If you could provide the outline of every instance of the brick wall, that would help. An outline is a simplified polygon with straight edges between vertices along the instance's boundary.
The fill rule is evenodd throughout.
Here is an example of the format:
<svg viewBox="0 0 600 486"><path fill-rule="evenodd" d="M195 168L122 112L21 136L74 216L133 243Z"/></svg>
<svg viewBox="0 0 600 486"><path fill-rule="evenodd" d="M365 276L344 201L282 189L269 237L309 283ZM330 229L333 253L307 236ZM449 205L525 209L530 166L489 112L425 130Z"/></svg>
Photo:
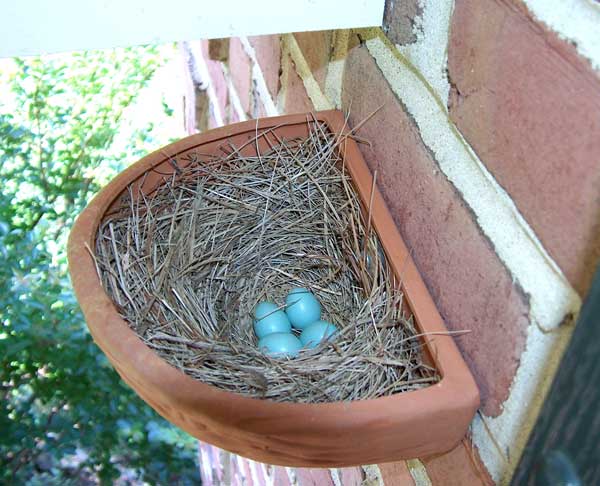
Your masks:
<svg viewBox="0 0 600 486"><path fill-rule="evenodd" d="M379 107L383 108L359 133L372 144L363 146L363 155L372 169L378 169L380 188L449 329L471 329L472 333L456 340L480 387L483 405L472 426L472 435L453 451L443 456L349 470L285 470L236 458L228 468L247 479L245 484L386 484L485 484L492 480L506 484L515 466L573 328L573 323L600 257L600 50L588 23L600 23L600 9L586 10L586 0L561 15L560 6L545 7L536 0L415 0L388 3L382 29L317 32L205 41L189 46L200 68L202 80L194 84L210 100L198 118L206 118L209 127L260 116L338 108L348 111L354 126Z"/></svg>
<svg viewBox="0 0 600 486"><path fill-rule="evenodd" d="M466 440L453 451L442 456L400 462L396 463L337 469L288 468L260 463L227 452L205 443L199 443L199 460L203 486L383 486L420 486L433 485L456 486L486 485L492 483L476 457L471 445Z"/></svg>

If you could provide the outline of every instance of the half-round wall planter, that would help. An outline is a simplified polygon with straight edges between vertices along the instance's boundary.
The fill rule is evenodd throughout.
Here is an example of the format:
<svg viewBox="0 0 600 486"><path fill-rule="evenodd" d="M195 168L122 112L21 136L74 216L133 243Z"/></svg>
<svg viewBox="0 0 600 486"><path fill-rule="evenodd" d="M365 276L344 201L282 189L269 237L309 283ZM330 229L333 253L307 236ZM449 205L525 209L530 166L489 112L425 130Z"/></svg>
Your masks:
<svg viewBox="0 0 600 486"><path fill-rule="evenodd" d="M277 403L272 401L249 398L212 387L190 377L165 362L142 342L119 315L111 300L102 287L88 248L94 248L98 227L104 215L129 184L154 167L165 173L173 170L166 156L180 156L191 150L209 153L227 139L239 145L254 137L257 129L273 129L280 137L307 135L307 115L291 115L243 122L185 138L144 158L120 174L98 194L78 218L70 236L68 249L69 265L74 289L94 339L126 382L151 406L166 419L198 438L227 450L262 462L290 466L335 467L386 462L445 452L457 444L464 435L479 403L478 389L452 338L446 335L436 335L434 340L424 340L424 351L442 378L437 384L418 390L376 399L318 404ZM371 208L373 224L395 273L401 280L406 303L414 316L417 327L421 333L443 333L447 330L424 283L411 258L380 193L376 190ZM371 195L372 177L355 142L347 138L343 152L346 165L365 206ZM347 130L342 112L326 111L313 115L335 132ZM153 184L148 176L144 181L144 186Z"/></svg>

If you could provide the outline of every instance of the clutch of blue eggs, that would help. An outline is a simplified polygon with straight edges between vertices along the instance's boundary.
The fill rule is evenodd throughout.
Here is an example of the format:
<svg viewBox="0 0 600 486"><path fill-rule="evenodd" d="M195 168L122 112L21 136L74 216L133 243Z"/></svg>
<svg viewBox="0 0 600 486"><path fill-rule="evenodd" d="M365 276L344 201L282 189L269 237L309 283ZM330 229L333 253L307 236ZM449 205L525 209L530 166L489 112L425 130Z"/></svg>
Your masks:
<svg viewBox="0 0 600 486"><path fill-rule="evenodd" d="M279 306L274 303L263 301L256 305L254 312L254 330L259 339L258 348L270 357L295 357L301 349L311 349L317 347L321 342L334 339L338 333L337 326L321 319L321 305L313 293L305 288L294 288L288 293L284 306Z"/></svg>

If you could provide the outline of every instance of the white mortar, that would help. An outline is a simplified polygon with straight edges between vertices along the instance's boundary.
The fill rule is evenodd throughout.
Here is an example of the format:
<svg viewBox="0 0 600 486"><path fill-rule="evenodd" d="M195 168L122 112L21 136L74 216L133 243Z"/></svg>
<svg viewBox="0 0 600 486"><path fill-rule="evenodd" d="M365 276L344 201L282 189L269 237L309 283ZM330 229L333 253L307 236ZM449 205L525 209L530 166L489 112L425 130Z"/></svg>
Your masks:
<svg viewBox="0 0 600 486"><path fill-rule="evenodd" d="M294 469L289 467L285 467L288 477L291 486L298 486L298 483L295 470Z"/></svg>
<svg viewBox="0 0 600 486"><path fill-rule="evenodd" d="M366 41L367 46L394 92L402 101L418 126L423 141L432 151L443 172L461 193L466 203L473 209L478 223L513 276L530 297L531 313L534 320L546 329L556 328L567 314L577 312L581 303L579 297L520 214L512 200L478 159L448 118L442 102L434 97L426 87L422 79L398 59L380 37Z"/></svg>
<svg viewBox="0 0 600 486"><path fill-rule="evenodd" d="M445 76L446 48L434 50L438 54L428 57L425 53L432 52L425 41L419 42L411 49L411 56L427 74L428 79L384 41L380 30L379 37L365 42L395 94L402 101L417 124L424 142L432 151L443 172L462 194L465 201L472 209L482 230L490 240L499 256L513 277L530 297L530 320L525 347L507 399L503 404L503 413L495 418L483 417L494 439L490 437L480 418L473 422L473 439L481 454L482 459L494 480L503 484L508 482L517 463L572 332L572 326L558 327L568 313L577 314L581 305L581 300L518 211L513 201L482 164L448 117L445 100L448 92L448 84ZM421 25L425 32L447 45L451 0L431 0L439 9L424 7ZM380 471L374 466L363 466L365 472L381 481ZM299 48L296 55L301 67L306 63ZM323 96L318 84L314 89ZM434 16L439 23L436 32Z"/></svg>
<svg viewBox="0 0 600 486"><path fill-rule="evenodd" d="M211 106L213 116L217 126L222 126L224 123L224 119L215 90L213 81L209 74L208 68L202 52L201 43L199 42L189 42L190 51L196 61L196 65L199 72L199 76L201 80L206 80L208 86L207 89L207 93Z"/></svg>
<svg viewBox="0 0 600 486"><path fill-rule="evenodd" d="M379 467L376 465L363 465L362 468L365 473L365 478L364 483L370 486L378 485L379 486L384 486L384 484Z"/></svg>
<svg viewBox="0 0 600 486"><path fill-rule="evenodd" d="M247 117L245 112L242 106L240 98L238 93L232 81L229 68L225 63L220 63L225 78L227 82L227 88L229 95L230 99L230 103L237 115L240 121L246 121Z"/></svg>
<svg viewBox="0 0 600 486"><path fill-rule="evenodd" d="M449 85L446 76L448 33L453 7L453 0L418 0L423 14L414 19L415 27L413 31L416 37L416 42L405 46L397 45L398 49L423 75L439 97L446 103L449 93Z"/></svg>
<svg viewBox="0 0 600 486"><path fill-rule="evenodd" d="M412 459L406 461L407 468L416 486L433 486L426 469L422 462L418 459Z"/></svg>
<svg viewBox="0 0 600 486"><path fill-rule="evenodd" d="M332 479L334 486L343 486L341 478L338 469L332 468L330 468L330 475Z"/></svg>
<svg viewBox="0 0 600 486"><path fill-rule="evenodd" d="M343 59L329 61L325 85L325 96L336 109L341 109L342 103L342 94L343 76L345 60Z"/></svg>
<svg viewBox="0 0 600 486"><path fill-rule="evenodd" d="M589 60L593 68L600 71L600 4L595 3L591 0L525 0L524 2L536 19L545 24L562 38L575 44L577 52Z"/></svg>
<svg viewBox="0 0 600 486"><path fill-rule="evenodd" d="M332 103L323 93L318 83L314 77L310 68L293 34L285 34L282 38L288 52L296 67L296 71L302 80L307 93L313 104L315 110L328 110L334 107Z"/></svg>
<svg viewBox="0 0 600 486"><path fill-rule="evenodd" d="M246 37L240 37L241 43L246 53L251 60L252 64L252 78L255 82L256 89L265 109L267 116L277 116L279 113L272 98L265 81L264 75L257 60L256 54L254 49L251 45Z"/></svg>
<svg viewBox="0 0 600 486"><path fill-rule="evenodd" d="M533 324L528 329L525 352L521 355L521 364L518 369L511 388L509 397L503 404L504 412L496 418L484 417L485 423L492 433L496 444L491 439L481 418L477 416L472 425L472 435L483 461L494 480L500 484L509 484L513 472L518 464L522 451L526 444L529 434L545 398L573 330L573 326L565 326L553 333L543 333Z"/></svg>
<svg viewBox="0 0 600 486"><path fill-rule="evenodd" d="M482 452L482 459L495 480L509 477L535 419L542 398L546 393L552 373L549 358L559 359L571 329L556 329L568 313L578 313L581 301L560 270L547 253L510 198L478 159L449 119L443 101L433 95L434 91L410 64L396 55L381 35L365 43L395 93L415 120L424 143L431 149L442 171L460 192L474 213L478 224L492 243L498 255L513 277L530 297L530 324L526 346L502 414L494 420L487 419L492 433L501 444L513 446L513 460L507 464L506 459L499 455L489 437L477 429L474 435L475 443ZM550 330L555 329L554 334L544 335L535 324ZM438 28L447 30L447 23Z"/></svg>
<svg viewBox="0 0 600 486"><path fill-rule="evenodd" d="M281 113L285 113L286 111L285 103L287 95L287 88L289 76L289 70L293 68L288 60L289 52L287 45L280 36L281 50L281 60L280 65L281 69L281 73L279 77L279 85L280 85L276 100L276 107Z"/></svg>

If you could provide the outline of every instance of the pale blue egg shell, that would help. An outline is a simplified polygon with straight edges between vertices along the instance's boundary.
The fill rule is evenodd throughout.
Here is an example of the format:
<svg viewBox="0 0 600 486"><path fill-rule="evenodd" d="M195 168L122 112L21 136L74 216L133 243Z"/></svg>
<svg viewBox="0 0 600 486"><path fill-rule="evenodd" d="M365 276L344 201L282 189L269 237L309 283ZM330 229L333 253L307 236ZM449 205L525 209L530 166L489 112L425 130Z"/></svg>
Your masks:
<svg viewBox="0 0 600 486"><path fill-rule="evenodd" d="M300 340L297 337L290 333L273 333L266 336L259 340L257 347L267 355L273 357L293 357L297 356L298 352L302 347Z"/></svg>
<svg viewBox="0 0 600 486"><path fill-rule="evenodd" d="M291 325L286 313L282 310L280 310L276 304L269 302L260 302L255 309L254 315L256 319L254 323L254 329L256 334L259 339L273 333L287 333L291 332Z"/></svg>
<svg viewBox="0 0 600 486"><path fill-rule="evenodd" d="M331 340L337 336L338 330L336 326L326 321L319 320L307 326L302 332L300 336L301 344L306 348L313 348L320 344L324 340Z"/></svg>
<svg viewBox="0 0 600 486"><path fill-rule="evenodd" d="M294 288L288 295L286 299L286 313L293 327L301 330L310 324L320 319L321 315L321 305L314 295L308 290L304 288Z"/></svg>

